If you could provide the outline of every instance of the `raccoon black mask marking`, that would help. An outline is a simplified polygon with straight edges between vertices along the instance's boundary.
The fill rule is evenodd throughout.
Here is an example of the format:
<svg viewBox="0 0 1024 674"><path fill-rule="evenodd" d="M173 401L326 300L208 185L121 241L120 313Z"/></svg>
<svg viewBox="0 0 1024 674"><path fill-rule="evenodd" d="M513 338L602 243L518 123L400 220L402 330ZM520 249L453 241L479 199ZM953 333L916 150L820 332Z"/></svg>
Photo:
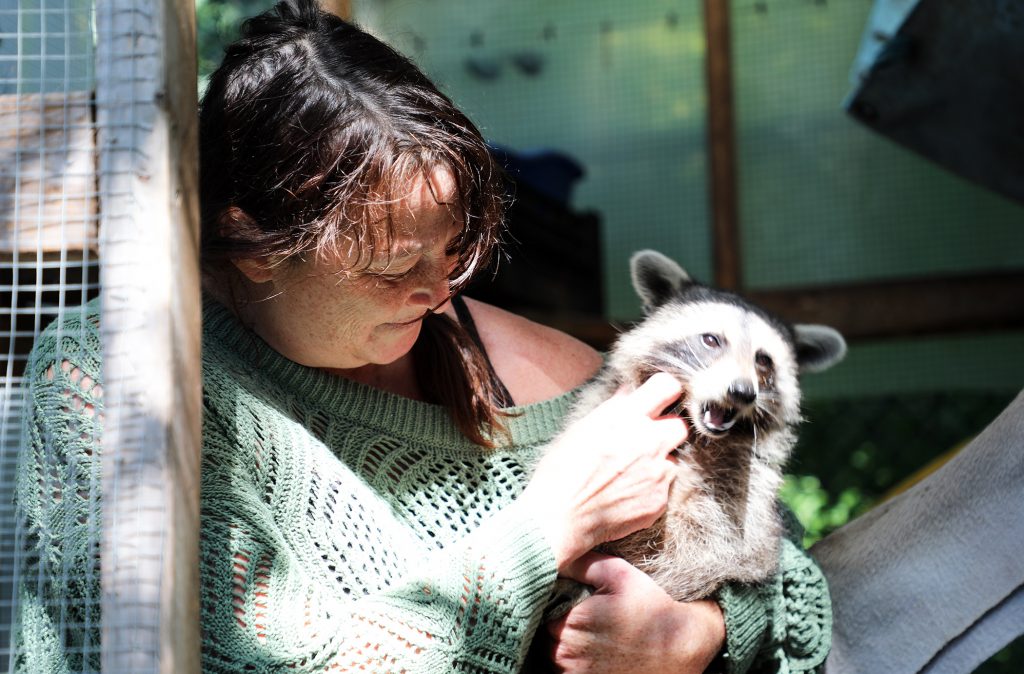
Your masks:
<svg viewBox="0 0 1024 674"><path fill-rule="evenodd" d="M798 372L825 370L845 356L846 344L837 331L824 326L791 326L738 296L695 283L676 263L655 251L640 251L630 260L634 286L643 301L646 318L618 338L599 377L585 388L569 420L580 417L614 393L623 382L638 386L655 372L664 371L677 377L685 389L677 410L687 419L689 439L677 452L681 462L691 466L697 484L681 484L690 471L681 472L671 490L667 513L651 527L601 548L624 558L653 577L674 599L686 601L708 596L726 581L757 582L776 572L781 525L776 500L784 465L795 442L794 426L800 421Z"/></svg>

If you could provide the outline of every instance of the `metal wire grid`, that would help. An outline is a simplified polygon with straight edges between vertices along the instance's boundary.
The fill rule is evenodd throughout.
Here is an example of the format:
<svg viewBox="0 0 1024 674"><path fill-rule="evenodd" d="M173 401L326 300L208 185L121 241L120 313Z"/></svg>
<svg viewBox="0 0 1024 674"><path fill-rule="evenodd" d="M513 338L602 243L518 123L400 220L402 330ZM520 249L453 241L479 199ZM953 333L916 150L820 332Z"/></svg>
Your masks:
<svg viewBox="0 0 1024 674"><path fill-rule="evenodd" d="M89 550L103 549L103 621L97 596L82 599L65 596L48 609L62 638L71 631L84 635L79 645L63 644L74 669L89 671L102 661L104 671L144 672L158 670L165 499L160 482L164 457L145 452L154 427L145 402L152 393L129 346L150 320L146 282L158 266L151 263L154 245L145 225L155 209L148 181L159 182L159 160L167 142L153 144L153 115L160 98L162 5L144 0L124 0L92 4L91 0L22 0L17 7L0 6L0 219L0 351L5 355L0 377L0 671L14 671L18 657L11 620L18 612L18 588L58 584L96 572L66 560L57 570L27 564L23 545L33 535L11 503L23 440L21 432L29 348L42 330L52 321L61 331L66 318L99 293L101 271L104 294L103 327L105 422L104 447L118 446L118 461L106 460L78 493L96 507L98 495L104 493L103 520L88 518ZM46 447L44 464L60 465L55 448ZM58 353L58 361L80 361L75 353ZM101 269L96 251L102 248L104 264ZM35 577L20 574L22 569L33 569Z"/></svg>
<svg viewBox="0 0 1024 674"><path fill-rule="evenodd" d="M550 149L566 153L584 165L587 172L577 187L573 207L601 211L605 288L609 316L620 319L638 317L639 305L628 278L628 255L637 248L652 247L678 258L696 278L710 279L710 241L706 198L705 113L703 69L704 39L700 3L693 0L648 0L637 4L600 0L555 3L535 0L512 3L482 3L471 0L447 0L441 3L363 2L353 4L356 20L415 60L479 126L488 140L516 151Z"/></svg>
<svg viewBox="0 0 1024 674"><path fill-rule="evenodd" d="M840 105L849 93L851 74L874 0L730 0L732 13L744 276L751 288L797 286L1024 268L1024 231L1019 226L1022 212L1020 206L954 175L863 127L843 112Z"/></svg>
<svg viewBox="0 0 1024 674"><path fill-rule="evenodd" d="M12 620L15 613L18 581L41 583L48 578L18 578L23 564L24 531L18 529L12 498L22 437L24 374L30 346L43 328L86 302L98 292L97 232L94 127L91 99L93 66L92 6L81 0L24 0L16 6L0 6L0 353L4 354L0 375L0 622L0 671L14 671ZM65 565L56 581L61 582L82 571ZM86 643L83 656L100 645ZM63 621L70 613L57 610Z"/></svg>

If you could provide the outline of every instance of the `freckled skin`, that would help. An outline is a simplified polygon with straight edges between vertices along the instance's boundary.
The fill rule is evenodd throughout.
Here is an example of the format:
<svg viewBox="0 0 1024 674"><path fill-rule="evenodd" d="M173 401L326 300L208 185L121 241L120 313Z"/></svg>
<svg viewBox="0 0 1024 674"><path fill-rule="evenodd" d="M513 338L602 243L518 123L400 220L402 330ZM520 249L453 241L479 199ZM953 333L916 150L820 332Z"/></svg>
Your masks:
<svg viewBox="0 0 1024 674"><path fill-rule="evenodd" d="M249 296L255 300L242 307L242 318L275 350L300 364L325 369L363 382L415 396L408 355L419 334L422 318L431 311L443 311L450 294L448 276L456 260L445 253L448 245L461 228L445 198L436 199L434 194L451 195L454 186L448 173L436 170L431 176L432 185L425 179L417 182L393 208L394 239L391 250L374 251L368 268L354 253L327 260L310 257L305 260L269 267L251 262L235 263L246 277Z"/></svg>

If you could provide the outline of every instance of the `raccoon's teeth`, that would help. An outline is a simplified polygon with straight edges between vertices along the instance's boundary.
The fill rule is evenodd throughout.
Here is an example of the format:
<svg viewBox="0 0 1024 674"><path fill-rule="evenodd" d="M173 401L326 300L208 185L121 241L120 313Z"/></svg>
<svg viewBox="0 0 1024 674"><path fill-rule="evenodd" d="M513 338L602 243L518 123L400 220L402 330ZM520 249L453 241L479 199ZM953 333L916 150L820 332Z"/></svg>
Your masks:
<svg viewBox="0 0 1024 674"><path fill-rule="evenodd" d="M736 422L735 412L732 408L726 409L712 405L705 409L703 420L704 425L714 432L723 432L731 429Z"/></svg>

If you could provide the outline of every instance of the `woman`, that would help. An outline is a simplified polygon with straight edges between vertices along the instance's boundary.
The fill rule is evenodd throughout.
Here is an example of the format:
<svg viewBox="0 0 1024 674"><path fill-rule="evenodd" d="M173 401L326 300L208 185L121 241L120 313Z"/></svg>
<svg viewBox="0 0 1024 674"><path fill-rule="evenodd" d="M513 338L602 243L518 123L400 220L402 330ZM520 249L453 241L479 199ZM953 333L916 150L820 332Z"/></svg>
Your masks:
<svg viewBox="0 0 1024 674"><path fill-rule="evenodd" d="M754 663L791 672L813 670L828 650L828 600L823 578L803 551L787 543L778 579L764 587L730 587L712 601L677 604L628 563L587 551L652 523L664 508L673 464L668 453L686 438L682 419L661 413L681 392L672 378L658 374L635 391L622 391L598 411L557 435L574 390L602 364L598 353L562 334L455 294L485 264L499 237L501 178L477 130L410 62L381 43L304 0L251 19L210 82L201 110L201 185L204 288L204 401L200 570L204 671L305 671L520 672L557 575L594 585L598 592L536 638L538 656L569 672L702 672L718 654L723 668L742 673ZM102 406L97 343L87 338L81 363L57 354L52 330L36 345L31 457L67 429L61 410L75 409L84 425L99 422ZM90 630L60 632L47 607L58 588L40 584L24 592L21 669L34 672L96 666L79 655ZM95 516L86 500L74 504L73 518L46 508L39 461L26 461L18 491L22 508L36 530ZM66 494L83 484L100 448L68 442ZM95 310L81 325L65 326L64 335L96 330ZM80 544L67 550L89 567L96 559ZM99 596L92 575L75 592Z"/></svg>

